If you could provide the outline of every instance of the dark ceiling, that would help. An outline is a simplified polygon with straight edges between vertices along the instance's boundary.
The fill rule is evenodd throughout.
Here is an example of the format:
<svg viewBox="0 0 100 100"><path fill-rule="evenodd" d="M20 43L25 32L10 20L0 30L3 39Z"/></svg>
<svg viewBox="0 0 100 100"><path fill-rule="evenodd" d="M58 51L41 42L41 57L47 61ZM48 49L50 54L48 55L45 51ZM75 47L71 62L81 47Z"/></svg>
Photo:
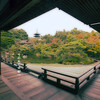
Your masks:
<svg viewBox="0 0 100 100"><path fill-rule="evenodd" d="M93 28L99 32L100 32L100 0L0 0L0 30L8 30L15 27L40 15L56 7L57 7L62 10L76 18L86 24Z"/></svg>

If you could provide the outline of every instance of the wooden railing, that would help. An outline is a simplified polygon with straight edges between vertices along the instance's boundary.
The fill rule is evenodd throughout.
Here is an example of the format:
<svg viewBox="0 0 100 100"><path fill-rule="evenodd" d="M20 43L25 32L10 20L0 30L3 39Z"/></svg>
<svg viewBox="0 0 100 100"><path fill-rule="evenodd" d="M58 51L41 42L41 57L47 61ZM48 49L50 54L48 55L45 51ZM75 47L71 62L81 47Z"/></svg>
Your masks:
<svg viewBox="0 0 100 100"><path fill-rule="evenodd" d="M21 70L23 72L31 73L36 74L37 74L38 77L41 77L42 75L43 74L34 70L32 70L28 68L27 69L26 63L20 64L18 64L13 61L10 61L12 62L5 60L7 59L1 59L1 61L10 66L18 70ZM19 68L20 68L21 69L19 69Z"/></svg>
<svg viewBox="0 0 100 100"><path fill-rule="evenodd" d="M100 64L99 64L95 66L84 73L78 77L68 75L57 72L51 70L45 69L47 68L42 68L44 71L43 75L45 76L43 78L46 80L48 80L47 76L48 78L48 76L56 79L56 84L60 85L61 84L61 80L62 81L69 83L70 83L70 86L66 86L71 89L73 93L77 94L82 87L98 72L99 69L100 71ZM62 77L65 76L66 77L66 79L60 78L54 75L53 77L52 73L57 75L61 75ZM74 82L67 80L68 77L69 78L71 78L75 80L75 82ZM74 88L70 87L73 85L74 85ZM82 79L81 80L82 77L86 77ZM88 81L85 83L83 82ZM49 74L47 73L50 72ZM83 85L81 84L84 83ZM92 73L89 73L90 72ZM90 75L87 75L88 74Z"/></svg>
<svg viewBox="0 0 100 100"><path fill-rule="evenodd" d="M70 84L70 86L67 86L71 91L72 92L76 94L77 94L82 87L87 83L88 83L89 80L93 78L92 77L100 70L100 63L97 65L93 67L78 77L73 76L64 74L50 70L46 69L47 68L43 68L41 69L45 72L41 73L27 68L26 63L22 64L18 65L20 64L14 63L14 61L10 62L5 59L6 60L2 59L0 60L10 66L16 68L17 70L20 65L21 71L29 73L30 72L40 75L38 76L41 77L45 80L48 80L48 76L56 79L56 85L61 85L62 84L61 81L63 81ZM66 79L65 79L57 77L57 76L50 74L48 74L48 72L56 74L62 76L66 77ZM67 79L68 78L70 78L75 80L75 82L68 80ZM74 85L74 88L71 87ZM85 84L82 83L86 82L85 83ZM84 77L86 78L81 78Z"/></svg>
<svg viewBox="0 0 100 100"><path fill-rule="evenodd" d="M8 65L16 69L18 69L20 66L20 70L25 71L26 71L27 68L26 63L20 64L18 64L13 61L10 61L12 62L5 60L7 59L2 59L1 57L1 62L3 62Z"/></svg>

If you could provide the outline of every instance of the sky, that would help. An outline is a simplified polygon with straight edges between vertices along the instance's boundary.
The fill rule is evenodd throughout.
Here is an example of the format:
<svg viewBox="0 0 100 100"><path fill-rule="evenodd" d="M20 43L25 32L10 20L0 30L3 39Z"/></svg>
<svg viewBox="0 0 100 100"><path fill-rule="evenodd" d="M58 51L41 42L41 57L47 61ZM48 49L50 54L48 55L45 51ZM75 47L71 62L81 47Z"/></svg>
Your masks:
<svg viewBox="0 0 100 100"><path fill-rule="evenodd" d="M55 35L56 31L62 31L64 30L69 31L73 29L74 28L78 28L76 29L83 30L88 32L92 32L90 31L94 30L87 25L80 21L68 14L63 11L58 9L59 8L56 8L39 16L21 25L15 28L22 29L24 29L27 33L29 37L33 37L35 35L32 35L38 31L38 34L39 32L42 36L48 34Z"/></svg>

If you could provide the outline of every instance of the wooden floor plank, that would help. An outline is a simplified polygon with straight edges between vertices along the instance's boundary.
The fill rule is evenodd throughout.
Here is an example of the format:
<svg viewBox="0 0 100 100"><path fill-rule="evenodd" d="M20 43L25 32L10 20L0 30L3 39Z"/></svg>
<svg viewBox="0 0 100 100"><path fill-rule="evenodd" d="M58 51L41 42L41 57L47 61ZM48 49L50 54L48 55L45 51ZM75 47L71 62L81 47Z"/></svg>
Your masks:
<svg viewBox="0 0 100 100"><path fill-rule="evenodd" d="M85 93L88 95L92 97L97 98L99 99L100 97L100 90L95 88L91 88L91 90L89 90Z"/></svg>
<svg viewBox="0 0 100 100"><path fill-rule="evenodd" d="M36 95L45 90L46 87L42 86L37 86L39 87L36 87L24 92L24 94L28 96L28 97L32 97L32 96Z"/></svg>
<svg viewBox="0 0 100 100"><path fill-rule="evenodd" d="M2 82L4 81L0 81L0 84L4 83Z"/></svg>
<svg viewBox="0 0 100 100"><path fill-rule="evenodd" d="M5 85L0 86L0 94L10 90L7 85L3 84Z"/></svg>
<svg viewBox="0 0 100 100"><path fill-rule="evenodd" d="M52 87L48 89L47 87L44 91L42 91L36 95L32 96L31 99L32 100L48 100L46 99L58 92L58 89L56 89Z"/></svg>
<svg viewBox="0 0 100 100"><path fill-rule="evenodd" d="M50 100L65 100L66 98L66 97L70 94L63 91L60 91L58 92L54 95L47 99Z"/></svg>
<svg viewBox="0 0 100 100"><path fill-rule="evenodd" d="M94 93L90 92L86 93L86 95L92 98L94 99L92 100L100 100L100 96Z"/></svg>
<svg viewBox="0 0 100 100"><path fill-rule="evenodd" d="M43 84L39 81L34 81L36 82L29 84L31 85L27 85L23 87L19 87L23 92L27 91L31 89L39 86Z"/></svg>
<svg viewBox="0 0 100 100"><path fill-rule="evenodd" d="M83 95L79 97L82 99L80 100L100 100L100 99L94 98L88 95Z"/></svg>
<svg viewBox="0 0 100 100"><path fill-rule="evenodd" d="M32 85L32 81L36 81L34 79L30 79L27 83L27 81L19 81L21 80L17 81L13 81L16 82L15 84L13 83L17 88L21 88L24 87L25 89L25 86L34 85L33 83Z"/></svg>
<svg viewBox="0 0 100 100"><path fill-rule="evenodd" d="M12 69L2 69L2 74L5 73L7 73L13 71Z"/></svg>
<svg viewBox="0 0 100 100"><path fill-rule="evenodd" d="M8 80L14 84L20 83L23 82L27 82L28 79L29 81L29 82L33 80L34 80L34 78L25 76L18 78L14 80L10 79Z"/></svg>
<svg viewBox="0 0 100 100"><path fill-rule="evenodd" d="M0 94L0 100L22 100L20 98L15 95L12 91L7 91L7 92Z"/></svg>
<svg viewBox="0 0 100 100"><path fill-rule="evenodd" d="M17 74L13 75L6 78L11 81L15 80L20 79L24 76L26 76L26 74Z"/></svg>
<svg viewBox="0 0 100 100"><path fill-rule="evenodd" d="M16 96L15 92L14 94L11 89L2 81L2 82L0 85L0 100L19 100L21 99L17 96ZM1 77L0 75L0 79L2 80Z"/></svg>
<svg viewBox="0 0 100 100"><path fill-rule="evenodd" d="M31 100L29 98L25 96L21 90L20 91L13 85L3 76L2 75L2 80L8 85L11 90L13 90L14 93L20 98L22 99L20 100Z"/></svg>

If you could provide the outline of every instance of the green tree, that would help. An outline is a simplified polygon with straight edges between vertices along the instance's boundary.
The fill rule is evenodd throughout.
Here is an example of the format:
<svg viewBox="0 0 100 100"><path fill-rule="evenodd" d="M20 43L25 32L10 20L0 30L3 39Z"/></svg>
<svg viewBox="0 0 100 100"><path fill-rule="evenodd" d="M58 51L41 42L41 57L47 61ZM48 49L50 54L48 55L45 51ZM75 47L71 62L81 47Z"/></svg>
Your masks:
<svg viewBox="0 0 100 100"><path fill-rule="evenodd" d="M27 40L28 38L28 34L24 31L26 30L20 29L12 29L8 31L11 33L12 33L14 38L16 39Z"/></svg>
<svg viewBox="0 0 100 100"><path fill-rule="evenodd" d="M10 47L11 47L11 45L15 43L13 38L1 36L1 47L2 49L6 49Z"/></svg>
<svg viewBox="0 0 100 100"><path fill-rule="evenodd" d="M57 50L57 58L59 63L70 64L78 64L76 63L80 64L78 63L85 64L92 62L90 58L88 56L84 51L85 48L87 48L78 41L73 41L75 42L71 42L69 43L64 45Z"/></svg>
<svg viewBox="0 0 100 100"><path fill-rule="evenodd" d="M6 37L12 37L13 39L13 34L11 32L7 31L1 31L1 36Z"/></svg>
<svg viewBox="0 0 100 100"><path fill-rule="evenodd" d="M58 38L62 41L65 41L68 33L68 32L64 30L62 31L57 31L55 35L53 36L57 38Z"/></svg>
<svg viewBox="0 0 100 100"><path fill-rule="evenodd" d="M51 43L51 41L53 38L53 36L49 34L48 35L42 36L42 40L46 41L44 42L47 43Z"/></svg>

